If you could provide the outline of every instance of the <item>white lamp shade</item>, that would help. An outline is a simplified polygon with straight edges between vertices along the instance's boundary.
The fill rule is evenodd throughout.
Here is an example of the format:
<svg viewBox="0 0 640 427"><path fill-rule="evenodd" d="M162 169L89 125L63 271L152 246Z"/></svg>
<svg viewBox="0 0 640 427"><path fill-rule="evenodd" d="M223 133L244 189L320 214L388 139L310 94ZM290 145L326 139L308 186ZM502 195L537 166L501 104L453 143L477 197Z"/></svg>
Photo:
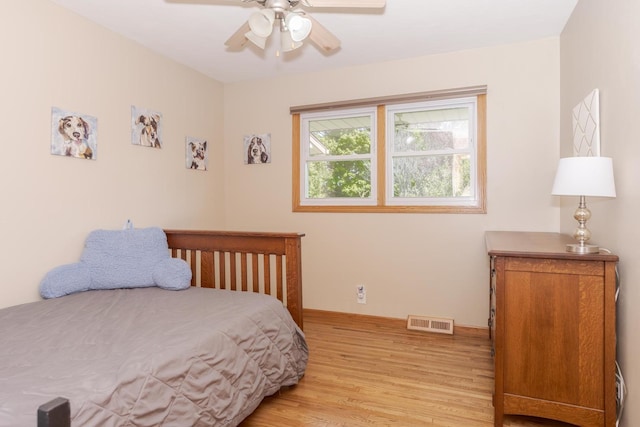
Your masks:
<svg viewBox="0 0 640 427"><path fill-rule="evenodd" d="M289 30L291 38L294 42L300 42L309 36L312 28L312 23L310 19L303 17L298 14L294 13L289 13L285 19L286 26Z"/></svg>
<svg viewBox="0 0 640 427"><path fill-rule="evenodd" d="M254 33L254 32L250 31L245 34L246 38L254 44L260 48L264 50L266 45L266 42L267 38L258 36Z"/></svg>
<svg viewBox="0 0 640 427"><path fill-rule="evenodd" d="M302 42L293 40L289 31L281 31L281 47L282 51L287 52L294 50L302 46Z"/></svg>
<svg viewBox="0 0 640 427"><path fill-rule="evenodd" d="M615 197L616 195L612 163L612 159L607 157L569 157L560 159L557 170L553 186L552 195L586 196Z"/></svg>
<svg viewBox="0 0 640 427"><path fill-rule="evenodd" d="M253 13L249 18L248 23L250 27L252 32L258 37L267 38L271 33L273 29L273 25L275 18L275 12L271 9L265 9L258 12Z"/></svg>

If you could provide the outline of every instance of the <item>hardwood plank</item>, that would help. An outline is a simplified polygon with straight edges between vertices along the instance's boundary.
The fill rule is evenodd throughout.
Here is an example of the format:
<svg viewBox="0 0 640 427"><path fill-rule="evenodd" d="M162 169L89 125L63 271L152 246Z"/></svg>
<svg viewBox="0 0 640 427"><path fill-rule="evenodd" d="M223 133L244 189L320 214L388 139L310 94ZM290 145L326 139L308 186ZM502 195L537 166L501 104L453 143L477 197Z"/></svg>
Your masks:
<svg viewBox="0 0 640 427"><path fill-rule="evenodd" d="M488 331L456 327L454 336L407 330L404 320L310 310L304 310L305 333L310 349L310 358L306 374L299 384L265 399L255 412L242 423L241 427L322 426L368 427L373 426L490 427L494 425L492 399L494 373ZM527 417L505 416L504 427L565 427L569 424Z"/></svg>

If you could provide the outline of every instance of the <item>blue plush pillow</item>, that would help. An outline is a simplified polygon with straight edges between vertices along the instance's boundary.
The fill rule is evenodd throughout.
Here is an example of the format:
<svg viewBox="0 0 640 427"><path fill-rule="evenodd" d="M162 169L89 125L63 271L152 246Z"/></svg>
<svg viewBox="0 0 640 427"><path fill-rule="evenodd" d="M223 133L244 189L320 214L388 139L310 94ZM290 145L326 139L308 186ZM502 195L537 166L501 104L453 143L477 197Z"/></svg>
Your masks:
<svg viewBox="0 0 640 427"><path fill-rule="evenodd" d="M166 235L161 228L153 227L151 228L117 230L97 230L90 233L86 240L84 249L79 262L58 267L48 272L40 285L40 292L43 298L52 298L82 291L100 289L133 288L156 286L167 289L177 290L189 288L191 279L191 271L187 263L180 259L170 258Z"/></svg>

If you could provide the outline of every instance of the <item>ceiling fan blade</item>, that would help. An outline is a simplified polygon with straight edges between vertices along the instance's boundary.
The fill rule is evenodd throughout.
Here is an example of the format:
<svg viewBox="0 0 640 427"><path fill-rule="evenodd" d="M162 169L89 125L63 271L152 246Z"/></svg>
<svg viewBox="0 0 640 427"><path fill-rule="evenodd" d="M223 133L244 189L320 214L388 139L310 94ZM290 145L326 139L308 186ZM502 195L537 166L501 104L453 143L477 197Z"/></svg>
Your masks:
<svg viewBox="0 0 640 427"><path fill-rule="evenodd" d="M304 3L311 7L315 7L356 8L383 8L386 4L386 0L304 0L303 4Z"/></svg>
<svg viewBox="0 0 640 427"><path fill-rule="evenodd" d="M241 26L225 43L225 45L232 49L241 49L247 44L248 40L245 34L251 30L248 22L247 22Z"/></svg>
<svg viewBox="0 0 640 427"><path fill-rule="evenodd" d="M339 48L341 43L339 39L329 31L316 20L308 14L304 16L312 21L312 26L311 31L309 35L310 40L320 48L324 52L328 53L334 50Z"/></svg>

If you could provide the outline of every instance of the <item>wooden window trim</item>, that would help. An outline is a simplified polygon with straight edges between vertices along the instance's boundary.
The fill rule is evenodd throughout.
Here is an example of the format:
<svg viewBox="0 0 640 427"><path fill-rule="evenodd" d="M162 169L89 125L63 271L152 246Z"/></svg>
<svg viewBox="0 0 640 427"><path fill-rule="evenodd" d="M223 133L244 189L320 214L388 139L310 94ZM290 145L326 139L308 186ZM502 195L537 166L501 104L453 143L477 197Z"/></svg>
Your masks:
<svg viewBox="0 0 640 427"><path fill-rule="evenodd" d="M335 102L290 107L290 114L299 114L311 112L325 111L335 109L344 109L404 103L456 98L460 98L483 95L487 93L487 86L474 86L462 88L396 95Z"/></svg>

